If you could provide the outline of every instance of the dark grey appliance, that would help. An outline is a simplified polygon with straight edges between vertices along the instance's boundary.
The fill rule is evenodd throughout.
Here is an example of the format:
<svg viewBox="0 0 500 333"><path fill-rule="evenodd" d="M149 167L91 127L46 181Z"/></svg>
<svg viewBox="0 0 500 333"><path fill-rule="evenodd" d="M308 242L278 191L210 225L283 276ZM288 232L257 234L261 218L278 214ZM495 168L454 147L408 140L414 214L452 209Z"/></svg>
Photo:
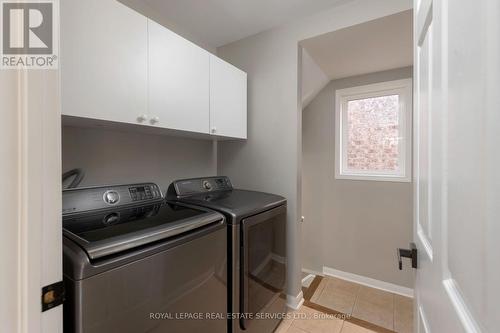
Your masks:
<svg viewBox="0 0 500 333"><path fill-rule="evenodd" d="M215 210L224 214L228 225L228 289L228 311L231 315L228 321L229 332L267 333L273 331L280 322L286 306L285 288L286 280L286 199L280 196L261 192L234 189L228 177L210 177L174 181L169 187L167 196L170 200Z"/></svg>
<svg viewBox="0 0 500 333"><path fill-rule="evenodd" d="M227 322L224 317L214 319L207 314L227 313L227 282L226 229L223 215L203 208L164 201L158 186L151 183L141 184L71 189L63 191L63 264L66 299L64 307L64 332L69 333L94 333L209 332L218 333L227 331ZM196 317L192 314L204 314Z"/></svg>

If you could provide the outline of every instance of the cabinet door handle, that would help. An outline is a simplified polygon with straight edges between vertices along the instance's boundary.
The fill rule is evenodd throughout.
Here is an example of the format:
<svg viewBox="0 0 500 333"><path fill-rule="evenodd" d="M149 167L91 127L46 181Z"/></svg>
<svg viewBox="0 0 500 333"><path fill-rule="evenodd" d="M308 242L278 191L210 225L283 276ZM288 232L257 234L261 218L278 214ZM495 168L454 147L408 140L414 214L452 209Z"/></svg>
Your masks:
<svg viewBox="0 0 500 333"><path fill-rule="evenodd" d="M217 130L216 127L212 127L211 129L211 133L214 134L218 131Z"/></svg>
<svg viewBox="0 0 500 333"><path fill-rule="evenodd" d="M137 121L141 123L147 120L148 116L147 118L147 115L143 114L141 115L139 115L137 119Z"/></svg>
<svg viewBox="0 0 500 333"><path fill-rule="evenodd" d="M150 122L152 123L150 124L157 124L159 121L159 117L155 116L156 117L151 118Z"/></svg>

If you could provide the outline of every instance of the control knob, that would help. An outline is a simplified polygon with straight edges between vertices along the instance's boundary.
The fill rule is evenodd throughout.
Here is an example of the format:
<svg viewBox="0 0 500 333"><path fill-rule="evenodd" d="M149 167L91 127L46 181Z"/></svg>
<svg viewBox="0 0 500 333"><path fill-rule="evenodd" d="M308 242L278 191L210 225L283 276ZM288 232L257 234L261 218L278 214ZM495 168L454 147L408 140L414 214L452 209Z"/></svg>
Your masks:
<svg viewBox="0 0 500 333"><path fill-rule="evenodd" d="M212 189L212 185L210 184L211 183L205 180L204 182L203 180L203 188L209 191Z"/></svg>
<svg viewBox="0 0 500 333"><path fill-rule="evenodd" d="M114 204L118 202L120 198L119 193L113 190L110 190L105 192L103 198L106 203L110 204Z"/></svg>

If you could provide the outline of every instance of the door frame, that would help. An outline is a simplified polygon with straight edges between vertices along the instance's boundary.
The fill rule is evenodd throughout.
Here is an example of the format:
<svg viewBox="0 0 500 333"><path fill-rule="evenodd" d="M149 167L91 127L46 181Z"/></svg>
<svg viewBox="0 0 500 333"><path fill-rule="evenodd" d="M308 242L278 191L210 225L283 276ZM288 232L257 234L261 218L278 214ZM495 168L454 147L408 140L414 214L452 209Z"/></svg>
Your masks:
<svg viewBox="0 0 500 333"><path fill-rule="evenodd" d="M1 70L0 75L0 85L5 92L0 92L4 120L0 125L0 134L2 157L6 167L0 175L4 186L1 203L4 216L2 224L0 259L2 263L2 283L0 287L3 296L0 302L0 331L26 333L55 333L62 332L62 305L42 313L41 300L42 287L62 280L61 161L61 129L60 70Z"/></svg>

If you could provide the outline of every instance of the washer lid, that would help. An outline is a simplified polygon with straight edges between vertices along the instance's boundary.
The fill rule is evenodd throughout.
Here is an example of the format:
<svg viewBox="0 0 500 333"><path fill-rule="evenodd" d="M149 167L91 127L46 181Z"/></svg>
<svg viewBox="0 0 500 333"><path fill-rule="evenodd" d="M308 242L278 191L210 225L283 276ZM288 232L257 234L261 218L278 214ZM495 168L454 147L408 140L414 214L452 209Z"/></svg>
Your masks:
<svg viewBox="0 0 500 333"><path fill-rule="evenodd" d="M180 234L216 222L222 222L223 218L220 214L201 209L195 209L181 205L164 202L160 203L130 207L114 210L108 210L96 212L89 212L77 215L65 216L63 220L63 232L65 236L73 240L85 250L90 259L96 259Z"/></svg>
<svg viewBox="0 0 500 333"><path fill-rule="evenodd" d="M246 217L254 215L281 205L286 204L286 198L277 195L261 192L234 189L234 190L214 192L194 195L177 199L181 202L204 207L222 212L231 219L227 223L235 223Z"/></svg>

